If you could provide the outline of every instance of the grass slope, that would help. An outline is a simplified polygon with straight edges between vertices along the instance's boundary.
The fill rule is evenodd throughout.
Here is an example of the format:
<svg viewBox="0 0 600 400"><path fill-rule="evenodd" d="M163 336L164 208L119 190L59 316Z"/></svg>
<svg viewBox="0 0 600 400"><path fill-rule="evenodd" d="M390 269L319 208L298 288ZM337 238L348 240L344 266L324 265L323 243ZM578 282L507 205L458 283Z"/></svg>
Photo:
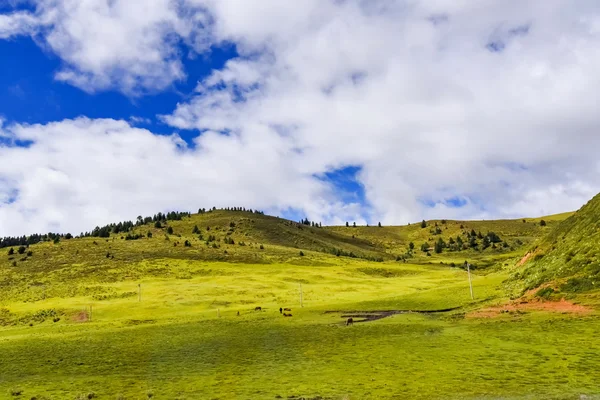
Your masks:
<svg viewBox="0 0 600 400"><path fill-rule="evenodd" d="M432 220L426 222L426 227L422 228L420 223L411 224L406 226L391 226L349 227L341 226L326 228L339 234L365 240L393 255L405 255L411 242L415 244L415 249L408 258L409 262L424 263L433 262L453 263L460 264L466 260L480 266L489 266L496 263L501 264L508 260L513 260L522 256L524 250L528 248L539 239L551 231L553 227L560 223L561 218L568 218L568 213L545 218L546 226L541 226L540 219L473 221ZM468 243L468 236L472 230L483 235L489 232L495 232L509 247L504 247L499 243L496 248L490 247L484 250L481 245L481 239L478 238L479 248L459 251L449 251L445 248L441 254L435 254L433 247L436 241L441 238L447 243L451 238L456 239L459 235L464 242ZM419 249L423 243L429 243L431 257Z"/></svg>
<svg viewBox="0 0 600 400"><path fill-rule="evenodd" d="M579 210L557 225L530 250L530 256L522 268L517 269L512 276L514 282L524 282L524 289L528 290L536 288L549 282L554 289L547 289L545 294L560 297L560 293L552 293L552 291L568 293L590 292L600 288L600 195L597 195Z"/></svg>

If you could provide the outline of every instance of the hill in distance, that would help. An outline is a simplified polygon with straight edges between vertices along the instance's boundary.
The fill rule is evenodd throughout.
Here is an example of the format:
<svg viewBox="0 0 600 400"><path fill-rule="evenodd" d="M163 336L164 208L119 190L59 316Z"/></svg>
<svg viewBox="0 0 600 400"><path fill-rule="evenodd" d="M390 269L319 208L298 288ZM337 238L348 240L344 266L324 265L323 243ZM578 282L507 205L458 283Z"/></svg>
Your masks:
<svg viewBox="0 0 600 400"><path fill-rule="evenodd" d="M481 260L516 257L560 222L567 214L540 219L530 219L483 221L465 221L435 220L401 226L338 226L322 227L307 220L296 222L255 212L236 210L211 210L197 214L181 213L158 214L153 217L139 218L137 222L125 222L96 228L82 237L33 235L29 237L0 239L0 246L7 249L8 254L0 260L15 267L36 270L61 268L70 265L99 265L166 257L171 258L259 263L284 262L299 256L300 252L314 252L379 262L391 260L415 263L448 262L466 259ZM44 267L37 265L42 259Z"/></svg>

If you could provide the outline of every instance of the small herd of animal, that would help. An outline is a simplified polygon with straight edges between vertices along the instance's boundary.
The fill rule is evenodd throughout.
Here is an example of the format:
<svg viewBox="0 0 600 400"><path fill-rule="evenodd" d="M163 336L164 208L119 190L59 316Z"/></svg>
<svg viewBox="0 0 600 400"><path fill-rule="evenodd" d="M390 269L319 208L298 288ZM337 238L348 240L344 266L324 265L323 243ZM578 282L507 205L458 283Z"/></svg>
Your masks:
<svg viewBox="0 0 600 400"><path fill-rule="evenodd" d="M285 317L292 317L291 310L291 308L280 308L279 310L281 315L282 314ZM258 306L256 308L255 306L255 311L262 311L262 307ZM239 317L239 310L237 314ZM288 312L290 313L287 313Z"/></svg>
<svg viewBox="0 0 600 400"><path fill-rule="evenodd" d="M281 314L285 317L292 317L291 310L292 312L291 308L281 308L280 306L279 310L280 314ZM346 322L345 326L353 325L353 318L349 317ZM255 306L255 311L262 311L262 307L258 306L256 308ZM238 316L240 315L239 310L237 314Z"/></svg>
<svg viewBox="0 0 600 400"><path fill-rule="evenodd" d="M282 314L285 317L292 317L291 310L290 308L280 308L279 310L281 315ZM283 311L288 311L291 313L287 313Z"/></svg>

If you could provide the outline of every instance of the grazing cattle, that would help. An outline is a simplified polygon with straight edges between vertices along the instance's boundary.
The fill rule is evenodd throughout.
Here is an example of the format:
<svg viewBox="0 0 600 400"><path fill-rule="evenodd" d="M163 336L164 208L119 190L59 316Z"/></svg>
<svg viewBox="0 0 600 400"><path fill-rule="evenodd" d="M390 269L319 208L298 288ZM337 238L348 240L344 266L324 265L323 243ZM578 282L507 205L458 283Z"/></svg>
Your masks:
<svg viewBox="0 0 600 400"><path fill-rule="evenodd" d="M259 305L258 307L255 307L255 311L262 311L262 309Z"/></svg>
<svg viewBox="0 0 600 400"><path fill-rule="evenodd" d="M282 308L279 309L281 315L282 312Z"/></svg>
<svg viewBox="0 0 600 400"><path fill-rule="evenodd" d="M285 308L282 310L287 311L291 311L291 308Z"/></svg>
<svg viewBox="0 0 600 400"><path fill-rule="evenodd" d="M348 318L346 322L346 326L351 325L353 325L353 318Z"/></svg>
<svg viewBox="0 0 600 400"><path fill-rule="evenodd" d="M289 313L283 313L283 316L286 317L292 317L292 314L291 313L287 314Z"/></svg>

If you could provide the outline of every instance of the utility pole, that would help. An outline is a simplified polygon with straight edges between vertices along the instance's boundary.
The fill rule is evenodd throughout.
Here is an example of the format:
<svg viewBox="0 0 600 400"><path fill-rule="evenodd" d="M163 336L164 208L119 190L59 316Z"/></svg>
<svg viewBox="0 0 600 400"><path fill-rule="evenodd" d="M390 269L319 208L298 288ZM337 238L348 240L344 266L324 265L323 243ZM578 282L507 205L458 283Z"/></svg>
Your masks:
<svg viewBox="0 0 600 400"><path fill-rule="evenodd" d="M470 263L469 263L465 261L466 267L467 267L468 277L469 282L470 290L471 299L473 300L474 298L472 284L470 272Z"/></svg>
<svg viewBox="0 0 600 400"><path fill-rule="evenodd" d="M300 304L302 308L303 306L303 296L302 289L302 285L300 282Z"/></svg>

